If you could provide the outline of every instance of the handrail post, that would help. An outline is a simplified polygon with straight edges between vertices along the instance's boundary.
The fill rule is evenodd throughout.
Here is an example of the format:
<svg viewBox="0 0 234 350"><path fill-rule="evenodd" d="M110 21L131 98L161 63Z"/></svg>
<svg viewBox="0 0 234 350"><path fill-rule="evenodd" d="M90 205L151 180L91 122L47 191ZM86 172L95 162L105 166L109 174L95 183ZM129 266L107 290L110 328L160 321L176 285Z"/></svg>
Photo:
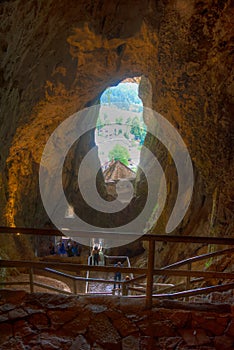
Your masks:
<svg viewBox="0 0 234 350"><path fill-rule="evenodd" d="M29 270L30 285L30 293L33 293L34 291L33 276L33 270L32 266Z"/></svg>
<svg viewBox="0 0 234 350"><path fill-rule="evenodd" d="M154 264L155 246L155 242L154 240L150 240L149 243L148 260L148 264L147 269L148 269L147 273L147 277L146 296L146 308L149 309L152 307L152 296L153 288L154 274L153 276Z"/></svg>
<svg viewBox="0 0 234 350"><path fill-rule="evenodd" d="M186 290L189 290L190 288L190 276L187 276L186 283ZM187 265L188 267L188 271L191 271L191 263L190 261Z"/></svg>
<svg viewBox="0 0 234 350"><path fill-rule="evenodd" d="M77 286L76 279L74 279L73 282L73 288L74 294L77 294Z"/></svg>
<svg viewBox="0 0 234 350"><path fill-rule="evenodd" d="M129 283L127 279L126 282L125 281L122 285L122 295L124 296L128 296L129 292Z"/></svg>
<svg viewBox="0 0 234 350"><path fill-rule="evenodd" d="M189 290L190 288L190 282L191 278L192 277L188 276L186 278L186 290ZM188 262L187 267L188 265L188 271L191 271L191 262ZM186 301L189 301L189 297L187 297L183 299Z"/></svg>

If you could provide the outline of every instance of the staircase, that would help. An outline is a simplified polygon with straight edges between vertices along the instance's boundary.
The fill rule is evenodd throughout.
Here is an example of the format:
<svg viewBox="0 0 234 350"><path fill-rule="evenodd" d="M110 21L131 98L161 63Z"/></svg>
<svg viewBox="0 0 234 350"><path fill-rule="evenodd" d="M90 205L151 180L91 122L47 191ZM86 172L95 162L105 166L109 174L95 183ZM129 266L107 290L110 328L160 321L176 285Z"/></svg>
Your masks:
<svg viewBox="0 0 234 350"><path fill-rule="evenodd" d="M96 279L93 281L87 281L86 284L85 293L98 294L113 294L113 288L114 274L112 273L92 271L87 271L86 276L87 279ZM91 252L94 247L94 245L98 245L99 249L99 266L103 266L107 264L113 265L116 262L123 259L127 261L127 266L130 267L130 262L128 256L108 256L104 254L103 250L104 240L102 239L98 240L92 241L92 245L89 247ZM88 265L92 265L92 258L91 253L88 259ZM108 284L108 280L113 281ZM121 290L116 290L119 294ZM112 259L113 263L109 264ZM97 279L100 281L95 280Z"/></svg>

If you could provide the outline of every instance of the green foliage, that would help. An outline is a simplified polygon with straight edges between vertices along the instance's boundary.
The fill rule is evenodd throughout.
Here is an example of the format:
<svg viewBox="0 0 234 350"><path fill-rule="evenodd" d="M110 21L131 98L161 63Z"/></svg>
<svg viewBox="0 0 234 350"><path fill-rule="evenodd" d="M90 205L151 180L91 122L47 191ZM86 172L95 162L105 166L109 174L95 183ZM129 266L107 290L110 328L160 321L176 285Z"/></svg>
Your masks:
<svg viewBox="0 0 234 350"><path fill-rule="evenodd" d="M128 109L130 105L131 106L131 110L133 110L137 112L141 112L143 108L142 102L140 98L138 96L138 84L136 83L120 83L116 86L114 86L109 88L105 90L101 97L101 104L114 104L119 106L117 107L124 109Z"/></svg>
<svg viewBox="0 0 234 350"><path fill-rule="evenodd" d="M133 118L131 125L130 133L134 135L135 139L140 141L140 144L143 144L146 134L146 132L145 128L143 124L137 116Z"/></svg>
<svg viewBox="0 0 234 350"><path fill-rule="evenodd" d="M207 262L205 262L205 267L208 269L211 265L213 261L213 259L211 256Z"/></svg>
<svg viewBox="0 0 234 350"><path fill-rule="evenodd" d="M132 120L129 116L126 121L127 126L128 125L131 125L132 121Z"/></svg>
<svg viewBox="0 0 234 350"><path fill-rule="evenodd" d="M109 160L110 160L114 159L115 161L119 160L120 161L127 166L128 166L128 160L130 157L128 150L123 146L119 144L116 144L113 149L109 152L108 156Z"/></svg>
<svg viewBox="0 0 234 350"><path fill-rule="evenodd" d="M129 133L128 132L124 132L124 136L128 141L129 137Z"/></svg>
<svg viewBox="0 0 234 350"><path fill-rule="evenodd" d="M115 120L116 124L121 125L123 121L123 117L119 116L121 117L117 117Z"/></svg>
<svg viewBox="0 0 234 350"><path fill-rule="evenodd" d="M135 139L139 139L141 134L141 129L140 122L138 117L134 117L134 119L132 121L131 130L130 128L130 133L134 135L135 137Z"/></svg>

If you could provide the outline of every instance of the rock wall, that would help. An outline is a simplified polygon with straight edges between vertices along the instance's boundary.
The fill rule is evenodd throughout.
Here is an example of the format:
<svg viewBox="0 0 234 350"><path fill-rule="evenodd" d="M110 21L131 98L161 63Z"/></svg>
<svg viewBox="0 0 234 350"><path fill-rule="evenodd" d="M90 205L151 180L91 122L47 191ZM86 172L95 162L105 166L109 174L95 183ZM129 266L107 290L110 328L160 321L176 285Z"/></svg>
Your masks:
<svg viewBox="0 0 234 350"><path fill-rule="evenodd" d="M1 95L0 134L1 143L0 188L0 224L42 227L49 221L41 202L38 184L38 172L42 151L53 130L66 118L79 110L94 103L105 89L127 77L146 76L152 85L151 107L163 115L177 128L187 145L193 161L195 176L195 189L192 203L189 211L176 233L200 235L231 235L233 231L233 127L231 111L233 100L231 46L233 8L230 0L188 1L183 0L133 1L91 1L34 0L26 2L22 0L0 2L0 20L1 62L0 69ZM170 163L164 166L168 179L168 205L155 231L163 233L176 195L177 187L176 181L169 176L174 172ZM91 133L77 143L74 153L80 159L92 146L94 137ZM157 149L157 144L148 137L147 142L152 150ZM164 249L165 256L169 253ZM163 160L168 156L162 155Z"/></svg>
<svg viewBox="0 0 234 350"><path fill-rule="evenodd" d="M28 294L22 291L15 292L3 289L0 294L0 349L7 349L38 350L45 349L50 350L54 349L73 350L77 349L92 350L141 350L174 349L186 350L195 349L211 350L215 349L232 350L234 345L234 330L233 307L219 302L215 305L207 304L188 304L172 301L157 301L151 311L144 309L144 300L130 300L114 297L88 297L58 296L44 293Z"/></svg>

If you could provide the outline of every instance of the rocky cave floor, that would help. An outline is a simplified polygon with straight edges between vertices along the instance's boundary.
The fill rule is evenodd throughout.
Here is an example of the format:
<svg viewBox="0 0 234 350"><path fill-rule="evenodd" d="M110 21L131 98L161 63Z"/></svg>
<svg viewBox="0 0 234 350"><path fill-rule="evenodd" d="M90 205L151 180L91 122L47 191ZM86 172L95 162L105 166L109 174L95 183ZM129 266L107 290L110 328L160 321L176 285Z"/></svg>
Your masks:
<svg viewBox="0 0 234 350"><path fill-rule="evenodd" d="M202 302L187 302L157 299L153 301L153 307L150 311L145 309L145 300L141 299L112 296L68 296L37 292L30 294L22 290L15 291L8 289L1 289L0 294L0 349L45 350L59 349L72 350L135 350L180 349L187 350L192 349L209 350L213 349L222 350L234 349L234 316L233 291L222 293L215 292L211 294Z"/></svg>

